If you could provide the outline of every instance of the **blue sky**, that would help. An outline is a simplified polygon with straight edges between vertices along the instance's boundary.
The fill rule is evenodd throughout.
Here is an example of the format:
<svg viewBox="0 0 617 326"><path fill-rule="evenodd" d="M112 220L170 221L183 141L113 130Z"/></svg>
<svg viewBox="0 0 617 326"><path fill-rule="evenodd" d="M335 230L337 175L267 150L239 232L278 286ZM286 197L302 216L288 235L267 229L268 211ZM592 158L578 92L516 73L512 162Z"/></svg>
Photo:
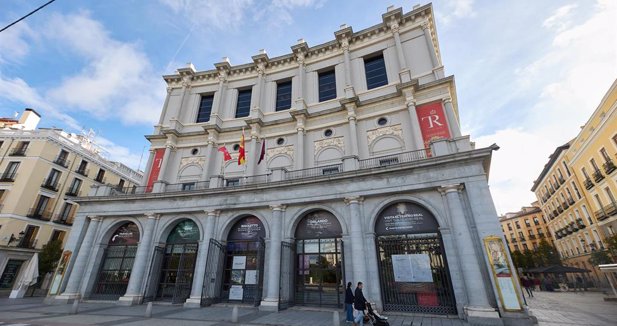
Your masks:
<svg viewBox="0 0 617 326"><path fill-rule="evenodd" d="M109 157L137 168L143 148L149 144L142 135L149 134L158 119L165 95L165 86L161 76L191 62L200 70L210 69L226 55L235 64L245 63L262 48L271 56L286 54L300 37L314 45L334 39L333 33L343 22L358 30L380 23L382 14L390 4L408 11L419 2L368 0L230 0L224 1L200 0L58 0L46 8L0 34L0 116L10 116L26 107L33 107L43 114L42 127L56 126L72 131L93 128L98 134L97 142L107 149ZM499 214L515 210L535 199L529 189L553 150L575 136L617 76L617 7L614 1L508 1L438 0L433 2L441 51L447 74L455 75L463 131L481 146L496 143L502 147L494 156L490 179L491 188ZM1 0L0 5L0 27L5 25L42 4L44 0Z"/></svg>

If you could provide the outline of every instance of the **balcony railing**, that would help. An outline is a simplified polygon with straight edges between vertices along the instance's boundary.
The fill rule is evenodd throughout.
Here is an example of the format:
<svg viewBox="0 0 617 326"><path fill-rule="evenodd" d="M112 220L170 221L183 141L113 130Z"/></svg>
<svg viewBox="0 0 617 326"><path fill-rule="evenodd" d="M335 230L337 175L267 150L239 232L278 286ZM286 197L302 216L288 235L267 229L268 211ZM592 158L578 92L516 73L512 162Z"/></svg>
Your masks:
<svg viewBox="0 0 617 326"><path fill-rule="evenodd" d="M526 238L525 237L521 237L519 238L521 242L527 241L526 240Z"/></svg>
<svg viewBox="0 0 617 326"><path fill-rule="evenodd" d="M266 174L262 175L259 175L243 177L229 178L224 179L224 187L234 187L266 183L269 182L271 174ZM165 190L167 193L167 186Z"/></svg>
<svg viewBox="0 0 617 326"><path fill-rule="evenodd" d="M79 174L87 177L89 173L89 169L77 169L75 172Z"/></svg>
<svg viewBox="0 0 617 326"><path fill-rule="evenodd" d="M512 238L511 241L513 243L517 243L518 242L516 238Z"/></svg>
<svg viewBox="0 0 617 326"><path fill-rule="evenodd" d="M17 245L18 248L31 249L35 249L37 242L38 239L22 239Z"/></svg>
<svg viewBox="0 0 617 326"><path fill-rule="evenodd" d="M16 147L10 151L9 156L25 156L27 149L27 147Z"/></svg>
<svg viewBox="0 0 617 326"><path fill-rule="evenodd" d="M18 173L8 173L4 172L0 177L0 182L14 182L16 178L17 174Z"/></svg>
<svg viewBox="0 0 617 326"><path fill-rule="evenodd" d="M588 178L586 178L584 182L584 185L587 190L589 190L594 187L594 185L592 181Z"/></svg>
<svg viewBox="0 0 617 326"><path fill-rule="evenodd" d="M570 205L574 205L575 202L573 198L569 197L571 198L568 198L568 204Z"/></svg>
<svg viewBox="0 0 617 326"><path fill-rule="evenodd" d="M617 207L616 205L611 203L603 207L595 212L594 213L597 219L600 221L604 220L614 215L617 215Z"/></svg>
<svg viewBox="0 0 617 326"><path fill-rule="evenodd" d="M45 179L41 185L41 187L42 187L49 190L56 191L58 190L58 182L57 178L56 180Z"/></svg>
<svg viewBox="0 0 617 326"><path fill-rule="evenodd" d="M606 174L608 175L612 173L613 171L617 170L617 166L614 164L612 160L608 160L603 164L603 168Z"/></svg>
<svg viewBox="0 0 617 326"><path fill-rule="evenodd" d="M288 180L302 179L313 178L337 174L343 172L343 163L337 164L324 166L298 170L287 171L285 174L285 179Z"/></svg>
<svg viewBox="0 0 617 326"><path fill-rule="evenodd" d="M565 182L564 178L562 177L558 177L558 180L560 184L564 184Z"/></svg>
<svg viewBox="0 0 617 326"><path fill-rule="evenodd" d="M106 182L106 178L104 177L100 178L98 177L93 180L99 183L104 184Z"/></svg>
<svg viewBox="0 0 617 326"><path fill-rule="evenodd" d="M52 212L49 210L42 210L34 208L31 208L28 213L27 216L31 218L47 221L51 220Z"/></svg>
<svg viewBox="0 0 617 326"><path fill-rule="evenodd" d="M70 163L71 162L67 160L67 157L63 156L58 156L53 162L58 165L63 166L61 167L67 168Z"/></svg>
<svg viewBox="0 0 617 326"><path fill-rule="evenodd" d="M207 181L204 181L200 182L196 182L189 185L186 183L173 184L169 184L165 186L164 192L169 193L174 192L178 192L194 190L206 189L209 188L209 182ZM141 188L147 188L145 187L138 187ZM145 190L147 189L142 189Z"/></svg>
<svg viewBox="0 0 617 326"><path fill-rule="evenodd" d="M536 235L529 235L529 238L532 239L536 239Z"/></svg>
<svg viewBox="0 0 617 326"><path fill-rule="evenodd" d="M425 159L427 158L427 150L423 149L424 150L419 150L400 153L401 154L389 155L383 156L365 159L359 160L359 168L361 169L376 168L385 167L393 165Z"/></svg>
<svg viewBox="0 0 617 326"><path fill-rule="evenodd" d="M120 188L116 187L111 189L111 196L121 196L137 194L151 193L154 187L150 186L142 186L136 187L138 186L134 187L128 187Z"/></svg>
<svg viewBox="0 0 617 326"><path fill-rule="evenodd" d="M68 189L65 194L65 195L69 196L74 197L78 196L79 190L80 189Z"/></svg>
<svg viewBox="0 0 617 326"><path fill-rule="evenodd" d="M596 183L597 183L604 179L604 175L602 174L600 170L595 170L593 174L594 179Z"/></svg>
<svg viewBox="0 0 617 326"><path fill-rule="evenodd" d="M72 214L70 214L67 216L63 216L60 214L56 214L53 219L52 222L58 224L66 225L71 226L73 223L73 218Z"/></svg>

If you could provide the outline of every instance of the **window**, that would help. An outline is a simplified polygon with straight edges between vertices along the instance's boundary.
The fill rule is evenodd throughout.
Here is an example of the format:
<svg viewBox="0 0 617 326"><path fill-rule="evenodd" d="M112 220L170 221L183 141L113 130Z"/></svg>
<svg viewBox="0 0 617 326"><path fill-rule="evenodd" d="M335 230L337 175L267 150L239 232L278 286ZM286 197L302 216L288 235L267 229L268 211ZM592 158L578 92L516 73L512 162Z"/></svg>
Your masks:
<svg viewBox="0 0 617 326"><path fill-rule="evenodd" d="M595 194L594 197L596 200L597 204L598 204L600 209L604 208L603 207L603 204L598 194Z"/></svg>
<svg viewBox="0 0 617 326"><path fill-rule="evenodd" d="M515 224L517 229L521 229L521 227L518 221L515 221Z"/></svg>
<svg viewBox="0 0 617 326"><path fill-rule="evenodd" d="M385 85L389 84L388 83L385 64L383 54L369 58L364 58L364 63L367 85L367 89L371 89Z"/></svg>
<svg viewBox="0 0 617 326"><path fill-rule="evenodd" d="M82 160L76 172L82 175L87 176L87 172L86 170L88 163L87 161L83 160Z"/></svg>
<svg viewBox="0 0 617 326"><path fill-rule="evenodd" d="M48 214L47 214L46 210L49 204L50 200L50 198L46 196L42 195L40 195L38 200L34 208L31 212L31 217L40 218L46 218Z"/></svg>
<svg viewBox="0 0 617 326"><path fill-rule="evenodd" d="M571 176L569 169L565 161L562 161L562 163L565 169L567 175L570 176Z"/></svg>
<svg viewBox="0 0 617 326"><path fill-rule="evenodd" d="M589 179L589 177L585 168L586 167L582 167L581 170L581 171L583 174L585 178L585 179Z"/></svg>
<svg viewBox="0 0 617 326"><path fill-rule="evenodd" d="M195 187L195 183L193 182L191 183L183 183L182 186L182 191L189 191L194 189Z"/></svg>
<svg viewBox="0 0 617 326"><path fill-rule="evenodd" d="M284 144L285 143L285 139L283 138L278 138L276 142L279 146Z"/></svg>
<svg viewBox="0 0 617 326"><path fill-rule="evenodd" d="M198 123L208 122L210 118L212 108L213 104L214 95L202 95L201 98L199 109L196 121Z"/></svg>
<svg viewBox="0 0 617 326"><path fill-rule="evenodd" d="M535 225L539 225L540 223L537 217L535 217L533 218L534 224Z"/></svg>
<svg viewBox="0 0 617 326"><path fill-rule="evenodd" d="M322 72L318 74L319 94L319 102L321 102L337 98L336 89L336 84L335 73L334 69Z"/></svg>
<svg viewBox="0 0 617 326"><path fill-rule="evenodd" d="M57 241L55 240L63 241L65 234L65 232L63 231L57 230L53 230L52 234L49 241L50 242Z"/></svg>
<svg viewBox="0 0 617 326"><path fill-rule="evenodd" d="M65 203L59 216L58 221L65 223L66 223L68 219L69 219L73 208L73 204L69 203Z"/></svg>
<svg viewBox="0 0 617 326"><path fill-rule="evenodd" d="M79 192L82 182L83 181L77 178L74 178L69 188L66 193L66 195L73 196L77 196Z"/></svg>
<svg viewBox="0 0 617 326"><path fill-rule="evenodd" d="M384 117L382 117L378 119L377 124L381 126L383 126L387 124L388 123L388 119Z"/></svg>
<svg viewBox="0 0 617 326"><path fill-rule="evenodd" d="M530 221L527 219L524 221L526 226L529 227L531 226Z"/></svg>
<svg viewBox="0 0 617 326"><path fill-rule="evenodd" d="M558 167L557 171L559 176L560 182L563 178L563 175L560 169Z"/></svg>
<svg viewBox="0 0 617 326"><path fill-rule="evenodd" d="M229 187L239 186L240 184L240 179L236 178L232 179L226 179L226 186Z"/></svg>
<svg viewBox="0 0 617 326"><path fill-rule="evenodd" d="M238 118L245 117L249 116L250 110L251 99L252 89L246 89L244 90L239 90L238 93L236 112L235 117Z"/></svg>
<svg viewBox="0 0 617 326"><path fill-rule="evenodd" d="M100 168L95 179L95 181L100 182L98 183L102 183L104 182L105 170Z"/></svg>
<svg viewBox="0 0 617 326"><path fill-rule="evenodd" d="M528 248L527 244L523 244L523 247L526 252L528 249Z"/></svg>
<svg viewBox="0 0 617 326"><path fill-rule="evenodd" d="M512 228L511 223L507 223L508 230L512 231Z"/></svg>
<svg viewBox="0 0 617 326"><path fill-rule="evenodd" d="M61 150L56 160L56 162L63 164L65 163L68 157L68 152L65 150Z"/></svg>
<svg viewBox="0 0 617 326"><path fill-rule="evenodd" d="M333 134L333 130L331 129L326 129L324 132L324 136L327 137L331 137Z"/></svg>
<svg viewBox="0 0 617 326"><path fill-rule="evenodd" d="M385 158L379 159L379 165L381 166L385 166L397 164L399 163L399 161L398 157L387 157L389 158Z"/></svg>
<svg viewBox="0 0 617 326"><path fill-rule="evenodd" d="M601 148L600 151L601 154L605 162L609 162L611 161L610 157L607 152L605 148Z"/></svg>
<svg viewBox="0 0 617 326"><path fill-rule="evenodd" d="M26 152L30 142L26 141L21 141L17 146L11 153L10 155L17 156L24 156Z"/></svg>
<svg viewBox="0 0 617 326"><path fill-rule="evenodd" d="M336 165L335 167L331 167L322 169L322 173L323 175L327 175L339 173L339 169Z"/></svg>
<svg viewBox="0 0 617 326"><path fill-rule="evenodd" d="M605 190L606 193L613 206L617 207L617 203L609 187L606 187Z"/></svg>
<svg viewBox="0 0 617 326"><path fill-rule="evenodd" d="M60 177L61 173L61 172L55 169L51 169L51 170L47 178L44 182L42 186L45 188L52 190L57 190L58 181Z"/></svg>
<svg viewBox="0 0 617 326"><path fill-rule="evenodd" d="M20 164L20 162L9 162L5 171L2 176L1 180L4 181L14 181L17 173L16 173Z"/></svg>
<svg viewBox="0 0 617 326"><path fill-rule="evenodd" d="M125 180L124 179L120 179L118 184L117 187L118 189L122 189L123 188L125 184Z"/></svg>
<svg viewBox="0 0 617 326"><path fill-rule="evenodd" d="M577 187L575 182L573 181L572 180L572 185L576 194L578 198L578 199L582 199L582 197Z"/></svg>
<svg viewBox="0 0 617 326"><path fill-rule="evenodd" d="M534 242L533 245L534 250L537 250L538 248L538 244Z"/></svg>
<svg viewBox="0 0 617 326"><path fill-rule="evenodd" d="M599 168L596 162L595 163L595 159L592 158L590 161L591 164L595 172L596 170L596 172L599 171Z"/></svg>
<svg viewBox="0 0 617 326"><path fill-rule="evenodd" d="M276 106L275 110L278 111L286 110L291 108L292 85L292 81L286 81L282 82L277 82L276 101Z"/></svg>
<svg viewBox="0 0 617 326"><path fill-rule="evenodd" d="M25 230L23 236L20 241L20 242L17 247L24 248L30 248L30 249L34 248L36 244L36 240L35 239L38 233L39 228L38 226L28 225Z"/></svg>

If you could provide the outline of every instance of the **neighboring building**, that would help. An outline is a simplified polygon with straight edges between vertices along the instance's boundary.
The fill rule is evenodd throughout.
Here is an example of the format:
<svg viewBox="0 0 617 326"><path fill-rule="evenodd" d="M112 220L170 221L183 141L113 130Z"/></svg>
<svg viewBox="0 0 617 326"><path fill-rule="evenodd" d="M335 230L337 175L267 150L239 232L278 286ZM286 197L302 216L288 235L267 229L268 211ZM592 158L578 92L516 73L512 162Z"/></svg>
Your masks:
<svg viewBox="0 0 617 326"><path fill-rule="evenodd" d="M547 221L540 207L538 202L533 202L531 207L522 207L520 211L511 213L507 213L500 217L501 227L509 246L510 251L518 251L523 252L526 250L534 250L538 248L540 242L544 240L553 245L553 239L551 238L547 228Z"/></svg>
<svg viewBox="0 0 617 326"><path fill-rule="evenodd" d="M152 145L144 186L124 195L101 185L91 197L78 199L81 207L66 247L72 254L57 300L82 298L116 300L124 305L150 301L168 301L197 307L223 301L259 305L261 309L282 309L292 304L337 307L343 304L345 282L365 281L365 294L385 310L457 315L474 323L501 324L504 318L516 318L522 325L531 321L522 310L505 311L522 302L515 273L503 240L487 182L492 152L497 146L478 149L460 132L454 78L444 74L431 4L406 12L392 8L382 15L383 23L355 32L345 24L334 34L336 39L310 48L304 40L291 47L292 53L270 59L262 50L250 63L233 66L227 61L215 64L216 70L196 71L192 65L164 78L169 90L159 123L148 137ZM501 286L509 286L512 294L503 302L491 277L499 268ZM243 128L247 129L246 165L238 165ZM110 251L126 260L126 264L114 260L115 268L107 268ZM225 145L232 153L229 161L216 149ZM490 242L483 242L487 236L497 236ZM264 161L258 162L263 147Z"/></svg>
<svg viewBox="0 0 617 326"><path fill-rule="evenodd" d="M555 245L565 265L593 270L593 281L603 282L600 271L589 262L591 253L596 250L605 250L605 238L613 235L617 226L617 203L615 199L617 195L617 169L613 160L617 152L617 81L616 81L589 120L582 128L577 137L555 150L532 188L541 204L544 214L549 217L548 227L555 240Z"/></svg>
<svg viewBox="0 0 617 326"><path fill-rule="evenodd" d="M99 155L98 151L87 137L67 133L57 129L36 129L41 116L32 109L26 109L18 121L5 124L0 131L0 272L0 291L4 293L10 291L18 275L21 266L25 266L34 253L39 251L49 241L59 239L65 243L79 205L74 201L77 197L87 195L92 184L110 184L116 187L129 187L140 184L142 175L120 163L108 161Z"/></svg>

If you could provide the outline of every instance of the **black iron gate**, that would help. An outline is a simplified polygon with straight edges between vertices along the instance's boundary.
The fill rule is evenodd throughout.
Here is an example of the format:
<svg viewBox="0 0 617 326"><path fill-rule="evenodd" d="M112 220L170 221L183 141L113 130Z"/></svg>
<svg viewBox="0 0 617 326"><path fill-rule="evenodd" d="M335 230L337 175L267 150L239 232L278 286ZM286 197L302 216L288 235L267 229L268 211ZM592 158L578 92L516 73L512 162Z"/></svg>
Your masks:
<svg viewBox="0 0 617 326"><path fill-rule="evenodd" d="M214 239L211 239L209 243L207 260L202 291L201 306L207 306L221 302L221 293L222 287L225 256L225 245Z"/></svg>
<svg viewBox="0 0 617 326"><path fill-rule="evenodd" d="M429 234L415 234L382 236L378 237L376 241L384 310L439 314L456 314L456 305L450 277L440 235L436 233ZM396 282L392 260L392 255L417 255L428 255L432 282Z"/></svg>
<svg viewBox="0 0 617 326"><path fill-rule="evenodd" d="M173 303L183 303L190 295L198 247L198 243L182 243L178 244L166 244L165 251L162 261L156 300L165 301L170 301Z"/></svg>
<svg viewBox="0 0 617 326"><path fill-rule="evenodd" d="M100 300L117 300L126 293L128 284L134 261L137 249L137 245L111 245L105 248L101 265L97 276L97 280L90 296L91 299Z"/></svg>
<svg viewBox="0 0 617 326"><path fill-rule="evenodd" d="M143 301L146 302L154 301L157 291L159 283L161 267L164 251L163 247L156 246L154 252L152 262L147 279L147 286Z"/></svg>
<svg viewBox="0 0 617 326"><path fill-rule="evenodd" d="M294 287L295 281L294 277L295 255L295 248L293 243L287 242L282 242L281 245L280 272L279 297L279 310L286 309L294 304Z"/></svg>

